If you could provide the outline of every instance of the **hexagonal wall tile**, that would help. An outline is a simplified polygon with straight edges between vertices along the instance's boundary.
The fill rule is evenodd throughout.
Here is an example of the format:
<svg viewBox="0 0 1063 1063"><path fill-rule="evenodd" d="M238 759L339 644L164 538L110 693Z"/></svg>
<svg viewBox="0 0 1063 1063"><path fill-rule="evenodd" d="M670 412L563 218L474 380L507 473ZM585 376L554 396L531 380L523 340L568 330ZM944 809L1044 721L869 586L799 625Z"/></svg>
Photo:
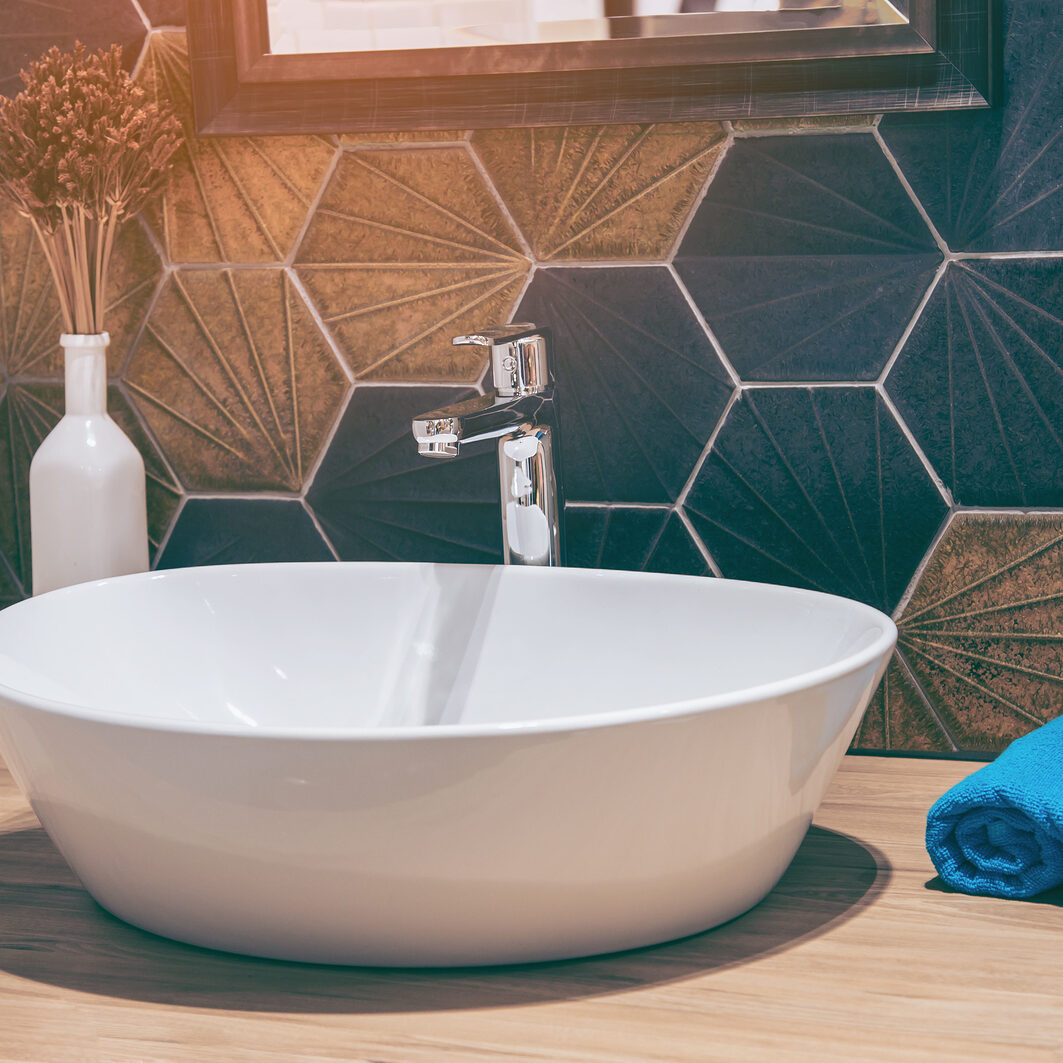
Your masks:
<svg viewBox="0 0 1063 1063"><path fill-rule="evenodd" d="M0 94L15 96L23 87L17 72L54 45L71 52L76 41L82 41L90 51L116 43L123 45L123 63L130 70L139 56L146 29L133 4L128 0L92 0L88 3L77 0L54 0L43 4L40 0L5 0L0 25Z"/></svg>
<svg viewBox="0 0 1063 1063"><path fill-rule="evenodd" d="M731 410L683 505L694 527L726 576L807 587L861 600L888 612L896 605L938 529L948 508L902 431L873 388L775 388L747 390Z"/></svg>
<svg viewBox="0 0 1063 1063"><path fill-rule="evenodd" d="M157 567L167 569L190 566L247 563L329 561L333 557L302 503L297 500L234 498L224 499L190 498L184 506Z"/></svg>
<svg viewBox="0 0 1063 1063"><path fill-rule="evenodd" d="M668 271L664 267L582 268L539 269L521 303L516 316L553 329L555 369L559 384L566 494L573 501L666 503L676 500L734 390L731 380Z"/></svg>
<svg viewBox="0 0 1063 1063"><path fill-rule="evenodd" d="M335 419L350 384L293 283L282 269L177 271L168 278L125 374L126 385L183 482L192 489L269 489L298 491Z"/></svg>
<svg viewBox="0 0 1063 1063"><path fill-rule="evenodd" d="M62 385L40 383L10 385L0 404L0 553L27 593L31 585L30 521L28 475L31 460L40 444L62 416L64 402ZM179 502L180 490L119 388L112 385L108 390L108 411L139 449L145 462L147 494L149 544L153 555L168 528ZM3 594L4 561L0 561L0 599Z"/></svg>
<svg viewBox="0 0 1063 1063"><path fill-rule="evenodd" d="M1063 250L1063 227L1058 223L1063 206L1063 141L1059 126L1063 72L1063 21L1055 4L1012 0L1004 4L1004 85L999 104L990 109L886 116L881 124L881 134L938 230L953 250L980 251Z"/></svg>
<svg viewBox="0 0 1063 1063"><path fill-rule="evenodd" d="M641 508L570 506L565 511L566 564L571 567L599 568L697 575L712 575L708 565L678 516L673 510Z"/></svg>
<svg viewBox="0 0 1063 1063"><path fill-rule="evenodd" d="M898 649L909 677L902 692L887 692L890 717L914 711L933 718L953 748L975 752L998 752L1009 742L1063 712L1063 514L959 513L955 517L932 555L899 622Z"/></svg>
<svg viewBox="0 0 1063 1063"><path fill-rule="evenodd" d="M1063 506L1063 323L1059 309L1063 301L1063 259L966 261L950 264L888 377L887 388L921 446L960 504L985 506Z"/></svg>
<svg viewBox="0 0 1063 1063"><path fill-rule="evenodd" d="M174 172L163 197L145 212L172 263L276 263L288 257L338 149L323 136L197 138L194 134L187 48L183 32L153 33L139 77L150 93L173 104L183 125L186 140L175 156Z"/></svg>
<svg viewBox="0 0 1063 1063"><path fill-rule="evenodd" d="M296 257L299 276L358 377L474 382L483 370L483 348L451 348L450 336L508 319L529 267L515 236L464 147L346 152L330 181Z"/></svg>
<svg viewBox="0 0 1063 1063"><path fill-rule="evenodd" d="M483 443L455 459L443 461L420 457L411 433L411 419L418 414L471 396L470 390L444 387L358 387L306 497L334 548L343 560L390 560L499 563L502 557L500 503L496 447Z"/></svg>
<svg viewBox="0 0 1063 1063"><path fill-rule="evenodd" d="M850 134L786 136L736 140L715 176L678 250L674 265L741 378L753 381L872 380L880 373L932 279L941 257L930 233L872 136Z"/></svg>
<svg viewBox="0 0 1063 1063"><path fill-rule="evenodd" d="M724 129L716 122L695 123L521 128L475 131L471 141L538 260L549 261L637 258L664 259L725 143Z"/></svg>

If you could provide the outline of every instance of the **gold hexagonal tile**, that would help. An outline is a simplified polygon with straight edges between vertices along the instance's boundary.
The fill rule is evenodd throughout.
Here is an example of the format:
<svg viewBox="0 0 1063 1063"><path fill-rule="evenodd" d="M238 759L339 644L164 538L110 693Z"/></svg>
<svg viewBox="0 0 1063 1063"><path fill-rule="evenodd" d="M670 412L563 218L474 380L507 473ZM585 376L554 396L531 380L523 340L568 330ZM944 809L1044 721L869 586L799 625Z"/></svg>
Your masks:
<svg viewBox="0 0 1063 1063"><path fill-rule="evenodd" d="M174 104L185 131L185 143L176 153L174 171L164 196L145 213L172 263L264 263L285 261L302 227L309 209L338 150L326 137L308 136L198 138L194 134L187 48L183 32L153 33L139 79L152 94Z"/></svg>
<svg viewBox="0 0 1063 1063"><path fill-rule="evenodd" d="M4 599L3 570L7 566L28 594L31 586L30 525L28 476L31 459L44 438L60 420L64 406L63 387L56 383L31 383L11 385L0 403L0 566L0 604ZM138 448L145 462L149 543L153 557L176 512L182 492L120 389L113 385L108 390L108 412Z"/></svg>
<svg viewBox="0 0 1063 1063"><path fill-rule="evenodd" d="M182 481L192 489L270 490L299 491L337 414L350 384L293 282L282 269L177 271L168 278L125 374L125 384Z"/></svg>
<svg viewBox="0 0 1063 1063"><path fill-rule="evenodd" d="M719 123L692 123L508 129L474 132L471 141L538 260L662 259L668 253L725 144L725 131Z"/></svg>
<svg viewBox="0 0 1063 1063"><path fill-rule="evenodd" d="M516 236L464 147L397 150L361 150L346 153L329 183L296 256L296 270L356 375L369 378L476 382L485 362L479 349L450 347L450 336L509 318L530 267Z"/></svg>
<svg viewBox="0 0 1063 1063"><path fill-rule="evenodd" d="M63 327L51 274L29 222L4 202L0 202L0 360L11 377L62 378L63 358L59 342ZM143 321L162 272L158 256L136 218L125 223L116 239L108 281L105 326L112 338L108 354L108 371L113 377L119 373Z"/></svg>
<svg viewBox="0 0 1063 1063"><path fill-rule="evenodd" d="M887 712L894 716L907 703L919 702L922 715L933 717L935 729L945 735L951 748L975 752L998 752L1011 741L1063 712L1063 514L957 513L931 557L900 620L898 650L906 674L905 691L887 692ZM913 739L893 748L922 748Z"/></svg>

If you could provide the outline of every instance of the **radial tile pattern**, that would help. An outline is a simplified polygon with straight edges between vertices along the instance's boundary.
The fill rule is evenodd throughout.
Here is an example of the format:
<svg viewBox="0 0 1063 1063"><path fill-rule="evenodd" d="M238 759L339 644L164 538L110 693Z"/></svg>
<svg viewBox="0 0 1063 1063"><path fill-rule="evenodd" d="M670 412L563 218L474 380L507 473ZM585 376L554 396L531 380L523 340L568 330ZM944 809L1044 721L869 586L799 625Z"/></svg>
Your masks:
<svg viewBox="0 0 1063 1063"><path fill-rule="evenodd" d="M31 588L31 563L28 476L29 465L37 447L58 421L62 411L62 390L58 385L29 387L11 385L0 402L0 552L5 560L0 563L0 594L13 594L16 598L29 593Z"/></svg>
<svg viewBox="0 0 1063 1063"><path fill-rule="evenodd" d="M686 500L685 509L725 576L808 587L861 600L889 612L901 597L946 513L946 506L893 417L872 388L777 388L746 391L731 411Z"/></svg>
<svg viewBox="0 0 1063 1063"><path fill-rule="evenodd" d="M0 365L10 375L62 375L62 364L58 341L63 329L58 302L48 266L29 222L21 217L11 205L0 198Z"/></svg>
<svg viewBox="0 0 1063 1063"><path fill-rule="evenodd" d="M139 79L151 93L175 105L187 138L175 157L174 173L164 197L146 213L173 263L249 263L280 262L288 256L303 226L310 207L336 155L337 148L325 137L312 136L195 138L187 50L183 32L153 33Z"/></svg>
<svg viewBox="0 0 1063 1063"><path fill-rule="evenodd" d="M186 502L157 566L164 569L191 566L248 563L330 561L333 557L302 503L297 500L211 499L192 498Z"/></svg>
<svg viewBox="0 0 1063 1063"><path fill-rule="evenodd" d="M565 514L567 565L571 567L598 568L685 574L706 576L711 574L709 567L678 516L669 509L580 507L569 506Z"/></svg>
<svg viewBox="0 0 1063 1063"><path fill-rule="evenodd" d="M303 300L283 270L179 270L168 278L124 377L128 388L184 484L193 490L260 489L299 491L337 415L349 384Z"/></svg>
<svg viewBox="0 0 1063 1063"><path fill-rule="evenodd" d="M4 574L8 567L28 594L31 587L30 520L29 513L28 472L33 455L45 437L61 418L64 406L63 389L59 384L39 384L11 385L0 404L0 555L0 604L4 594ZM180 492L157 450L143 429L119 388L113 385L108 390L108 410L112 417L136 445L144 460L146 473L149 542L153 556L177 509Z"/></svg>
<svg viewBox="0 0 1063 1063"><path fill-rule="evenodd" d="M483 370L483 348L451 348L450 337L508 319L529 267L515 235L464 147L402 150L371 150L346 152L324 194L296 257L299 275L357 376L366 378L475 381Z"/></svg>
<svg viewBox="0 0 1063 1063"><path fill-rule="evenodd" d="M0 12L0 94L14 96L24 87L17 72L54 45L66 51L72 50L76 41L82 41L91 51L117 43L123 45L123 63L130 70L138 58L146 29L130 0L4 0Z"/></svg>
<svg viewBox="0 0 1063 1063"><path fill-rule="evenodd" d="M733 390L731 381L667 269L659 267L621 269L585 267L539 270L520 304L517 317L551 327L554 333L555 369L559 381L567 498L574 501L665 503L676 500L720 417Z"/></svg>
<svg viewBox="0 0 1063 1063"><path fill-rule="evenodd" d="M1005 0L1004 81L1001 105L988 110L887 116L880 125L882 135L939 231L953 250L978 251L1063 250L1063 228L1059 225L1063 204L1063 134L1060 129L1060 115L1063 111L1063 22L1058 5L1030 0Z"/></svg>
<svg viewBox="0 0 1063 1063"><path fill-rule="evenodd" d="M888 389L921 446L961 504L985 506L1063 506L1063 259L969 261L950 265L887 380Z"/></svg>
<svg viewBox="0 0 1063 1063"><path fill-rule="evenodd" d="M30 225L5 203L0 202L0 363L10 376L62 378L64 370L59 338L63 325L51 275ZM118 376L142 324L162 273L160 260L138 221L132 219L122 227L115 243L108 282L104 324L112 339L107 355L109 375Z"/></svg>
<svg viewBox="0 0 1063 1063"><path fill-rule="evenodd" d="M472 143L538 260L665 258L724 145L724 130L716 123L692 123L510 129L473 132Z"/></svg>
<svg viewBox="0 0 1063 1063"><path fill-rule="evenodd" d="M472 391L454 388L412 387L394 388L357 388L306 498L335 549L343 560L417 560L497 563L502 559L500 503L496 450L491 444L480 445L473 454L444 462L419 456L411 434L411 419L420 413L469 397Z"/></svg>
<svg viewBox="0 0 1063 1063"><path fill-rule="evenodd" d="M949 753L955 751L955 747L901 654L893 653L884 677L865 713L852 743L852 748L866 750L900 750L930 753Z"/></svg>
<svg viewBox="0 0 1063 1063"><path fill-rule="evenodd" d="M765 137L736 141L716 175L678 251L674 265L742 378L767 381L870 380L878 376L930 283L941 258L930 233L872 136L856 135Z"/></svg>
<svg viewBox="0 0 1063 1063"><path fill-rule="evenodd" d="M1038 725L1063 713L1063 514L984 514L958 513L927 565L900 622L899 650L917 683L917 693L933 704L951 742L962 751L995 752Z"/></svg>

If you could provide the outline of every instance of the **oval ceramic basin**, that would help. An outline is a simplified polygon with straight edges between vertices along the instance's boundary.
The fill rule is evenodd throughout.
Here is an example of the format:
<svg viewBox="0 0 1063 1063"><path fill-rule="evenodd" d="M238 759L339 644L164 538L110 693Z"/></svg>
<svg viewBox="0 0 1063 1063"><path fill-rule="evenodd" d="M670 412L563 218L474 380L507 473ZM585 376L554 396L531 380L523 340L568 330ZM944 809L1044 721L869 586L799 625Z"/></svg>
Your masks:
<svg viewBox="0 0 1063 1063"><path fill-rule="evenodd" d="M0 612L0 750L51 837L98 903L124 920L164 936L234 952L315 962L386 965L492 964L571 957L652 944L704 930L748 910L772 888L792 858L881 674L897 633L891 619L859 603L806 591L713 579L600 571L407 564L325 564L208 567L132 576L55 591Z"/></svg>

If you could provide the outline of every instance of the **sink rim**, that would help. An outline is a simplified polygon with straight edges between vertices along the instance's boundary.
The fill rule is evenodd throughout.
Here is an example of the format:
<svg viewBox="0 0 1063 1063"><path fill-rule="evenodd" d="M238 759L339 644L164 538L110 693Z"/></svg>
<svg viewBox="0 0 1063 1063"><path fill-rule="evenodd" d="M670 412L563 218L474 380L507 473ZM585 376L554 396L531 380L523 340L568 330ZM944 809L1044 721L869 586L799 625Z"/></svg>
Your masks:
<svg viewBox="0 0 1063 1063"><path fill-rule="evenodd" d="M434 567L483 569L495 568L516 574L506 578L527 579L563 578L560 574L578 573L581 578L686 583L697 581L713 585L756 588L758 593L837 604L881 626L879 634L867 645L833 663L777 680L718 694L637 707L537 720L466 724L461 723L375 727L326 727L310 729L298 726L262 725L251 728L233 721L200 721L180 717L162 718L113 711L44 697L0 681L0 697L48 714L93 722L190 735L309 741L412 741L550 734L676 718L763 701L819 686L860 670L894 649L898 632L892 617L865 603L830 593L770 583L678 574L620 570L459 564L436 562L319 561L315 562L278 562L193 566L114 577L61 588L14 604L0 613L0 630L7 618L22 608L38 608L43 601L90 593L111 584L189 579L206 572L221 579L226 573L248 574L257 570L329 568L335 570L356 568L386 570Z"/></svg>

